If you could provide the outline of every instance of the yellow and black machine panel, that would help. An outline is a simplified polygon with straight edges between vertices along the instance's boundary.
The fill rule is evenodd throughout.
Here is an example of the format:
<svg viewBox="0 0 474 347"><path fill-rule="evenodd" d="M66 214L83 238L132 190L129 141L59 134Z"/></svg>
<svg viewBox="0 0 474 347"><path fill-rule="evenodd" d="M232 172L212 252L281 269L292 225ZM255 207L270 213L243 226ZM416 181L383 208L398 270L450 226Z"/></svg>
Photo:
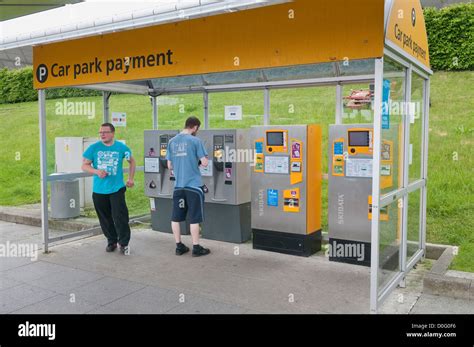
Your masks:
<svg viewBox="0 0 474 347"><path fill-rule="evenodd" d="M255 154L255 164L252 171L251 181L252 191L252 221L253 243L254 248L296 255L308 256L321 249L321 148L322 142L321 127L317 125L295 125L293 126L264 126L252 127L251 136Z"/></svg>

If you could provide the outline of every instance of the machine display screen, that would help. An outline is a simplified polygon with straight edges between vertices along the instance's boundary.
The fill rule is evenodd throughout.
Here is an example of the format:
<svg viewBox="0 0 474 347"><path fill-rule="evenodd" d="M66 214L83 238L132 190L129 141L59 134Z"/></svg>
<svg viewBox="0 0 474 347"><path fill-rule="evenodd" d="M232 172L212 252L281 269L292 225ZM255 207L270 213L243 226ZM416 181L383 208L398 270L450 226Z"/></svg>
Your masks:
<svg viewBox="0 0 474 347"><path fill-rule="evenodd" d="M368 147L369 145L369 131L352 131L350 132L349 133L349 146L357 146Z"/></svg>
<svg viewBox="0 0 474 347"><path fill-rule="evenodd" d="M267 132L267 146L284 146L284 136L283 132Z"/></svg>

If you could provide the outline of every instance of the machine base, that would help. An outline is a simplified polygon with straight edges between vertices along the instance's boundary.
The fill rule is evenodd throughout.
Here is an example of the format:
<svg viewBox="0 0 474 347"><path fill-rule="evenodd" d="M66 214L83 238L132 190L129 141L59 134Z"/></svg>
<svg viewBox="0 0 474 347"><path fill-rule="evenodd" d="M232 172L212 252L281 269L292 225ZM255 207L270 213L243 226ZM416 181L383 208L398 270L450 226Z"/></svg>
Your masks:
<svg viewBox="0 0 474 347"><path fill-rule="evenodd" d="M172 199L159 198L155 198L155 211L151 211L151 224L152 230L167 233L172 233L171 222L173 203ZM190 235L190 230L189 226L187 222L181 222L181 235Z"/></svg>
<svg viewBox="0 0 474 347"><path fill-rule="evenodd" d="M321 230L319 230L307 235L303 235L256 229L252 229L253 233L253 248L263 250L287 254L307 257L321 250L321 243L322 237Z"/></svg>
<svg viewBox="0 0 474 347"><path fill-rule="evenodd" d="M371 252L371 244L367 242L348 240L329 238L329 260L331 261L347 263L355 265L370 266Z"/></svg>
<svg viewBox="0 0 474 347"><path fill-rule="evenodd" d="M250 202L239 205L230 205L210 203L205 203L204 210L205 217L202 226L202 238L235 243L244 243L251 239L251 225L250 221L251 217Z"/></svg>

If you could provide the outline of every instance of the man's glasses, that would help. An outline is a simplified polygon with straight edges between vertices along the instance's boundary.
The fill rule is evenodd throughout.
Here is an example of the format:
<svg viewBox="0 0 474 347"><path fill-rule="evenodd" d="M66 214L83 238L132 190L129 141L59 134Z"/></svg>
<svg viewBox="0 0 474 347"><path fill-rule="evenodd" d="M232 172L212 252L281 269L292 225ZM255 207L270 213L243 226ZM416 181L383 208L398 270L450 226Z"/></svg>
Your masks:
<svg viewBox="0 0 474 347"><path fill-rule="evenodd" d="M103 132L99 132L99 135L111 133L111 131L101 131Z"/></svg>

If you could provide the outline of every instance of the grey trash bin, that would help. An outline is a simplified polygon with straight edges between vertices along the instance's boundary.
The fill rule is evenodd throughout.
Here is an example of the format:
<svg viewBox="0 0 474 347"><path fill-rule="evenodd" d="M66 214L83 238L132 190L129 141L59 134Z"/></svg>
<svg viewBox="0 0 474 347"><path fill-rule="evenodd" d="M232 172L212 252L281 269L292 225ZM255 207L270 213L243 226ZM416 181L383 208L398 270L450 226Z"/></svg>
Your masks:
<svg viewBox="0 0 474 347"><path fill-rule="evenodd" d="M51 218L58 219L64 219L78 217L80 214L80 204L79 183L78 179L51 181Z"/></svg>

